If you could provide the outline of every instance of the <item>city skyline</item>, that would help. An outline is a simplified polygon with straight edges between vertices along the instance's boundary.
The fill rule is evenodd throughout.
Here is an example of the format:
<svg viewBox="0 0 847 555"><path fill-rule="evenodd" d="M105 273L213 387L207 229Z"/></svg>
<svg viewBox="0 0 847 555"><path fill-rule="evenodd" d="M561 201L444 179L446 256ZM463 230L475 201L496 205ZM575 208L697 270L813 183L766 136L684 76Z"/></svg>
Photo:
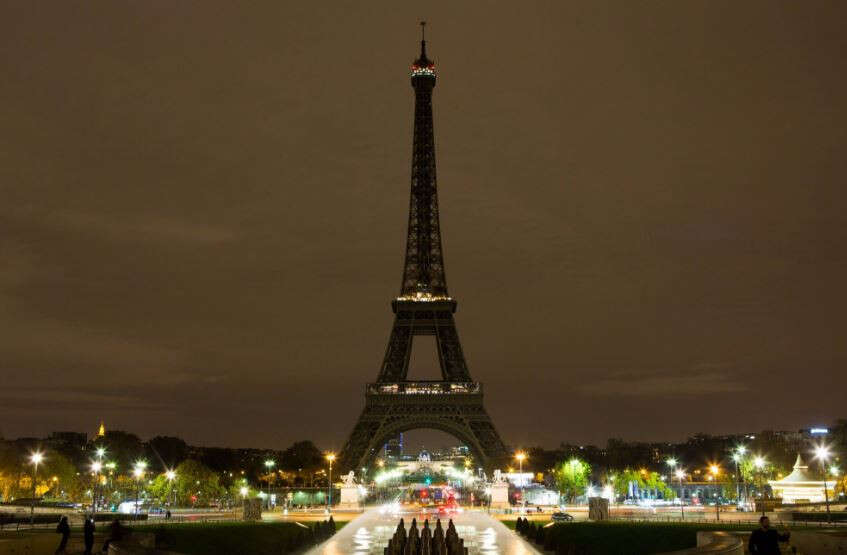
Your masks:
<svg viewBox="0 0 847 555"><path fill-rule="evenodd" d="M403 260L412 129L408 69L418 44L416 10L258 5L247 11L223 3L202 12L170 5L166 18L155 5L7 6L0 26L7 48L0 62L8 83L0 92L0 115L6 123L0 179L8 201L0 208L0 432L7 437L38 435L100 421L145 435L176 435L197 443L281 448L305 434L322 446L340 449L361 409L363 387L379 371ZM833 69L846 48L843 5L821 2L815 11L791 4L717 2L706 6L668 4L647 13L633 6L590 4L485 10L436 3L429 12L428 52L440 68L435 110L444 259L450 270L451 293L461 300L460 333L471 374L485 385L485 404L506 445L595 444L610 436L638 440L830 424L843 415L847 257L844 211L846 76ZM410 378L438 377L433 344L414 350ZM52 40L30 42L35 29Z"/></svg>

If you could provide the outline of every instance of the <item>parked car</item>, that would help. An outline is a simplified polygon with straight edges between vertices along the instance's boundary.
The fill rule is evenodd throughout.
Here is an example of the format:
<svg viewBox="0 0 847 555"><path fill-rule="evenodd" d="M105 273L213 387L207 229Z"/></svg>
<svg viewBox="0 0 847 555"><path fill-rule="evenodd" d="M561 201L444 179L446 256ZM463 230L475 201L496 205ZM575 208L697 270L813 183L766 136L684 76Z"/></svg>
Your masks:
<svg viewBox="0 0 847 555"><path fill-rule="evenodd" d="M573 521L574 517L568 513L560 512L554 512L551 517L554 522L566 522Z"/></svg>

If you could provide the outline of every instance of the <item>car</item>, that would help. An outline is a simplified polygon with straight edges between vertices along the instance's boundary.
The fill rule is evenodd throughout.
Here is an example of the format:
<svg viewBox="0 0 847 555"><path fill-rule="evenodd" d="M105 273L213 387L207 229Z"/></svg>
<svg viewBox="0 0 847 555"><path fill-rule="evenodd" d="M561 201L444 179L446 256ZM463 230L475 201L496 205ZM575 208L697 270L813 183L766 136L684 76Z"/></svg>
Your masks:
<svg viewBox="0 0 847 555"><path fill-rule="evenodd" d="M554 522L566 522L573 521L574 517L568 513L560 512L554 512L551 517Z"/></svg>

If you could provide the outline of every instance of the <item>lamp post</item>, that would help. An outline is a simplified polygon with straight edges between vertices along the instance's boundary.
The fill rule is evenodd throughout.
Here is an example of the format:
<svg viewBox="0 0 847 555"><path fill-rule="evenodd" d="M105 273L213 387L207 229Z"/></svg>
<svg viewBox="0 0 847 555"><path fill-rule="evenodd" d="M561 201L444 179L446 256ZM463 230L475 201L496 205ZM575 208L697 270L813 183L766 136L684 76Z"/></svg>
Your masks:
<svg viewBox="0 0 847 555"><path fill-rule="evenodd" d="M171 507L175 507L175 492L173 488L173 482L176 477L176 471L170 469L165 472L166 479L167 479L169 483L169 490L171 498Z"/></svg>
<svg viewBox="0 0 847 555"><path fill-rule="evenodd" d="M95 473L95 478L94 497L92 505L92 513L96 516L99 497L98 492L101 480L100 474L103 468L103 458L106 452L106 448L100 447L96 449L97 460L92 463L92 469Z"/></svg>
<svg viewBox="0 0 847 555"><path fill-rule="evenodd" d="M331 512L332 498L332 464L336 457L334 453L331 452L326 455L326 460L328 461L329 465L328 483L327 512Z"/></svg>
<svg viewBox="0 0 847 555"><path fill-rule="evenodd" d="M684 520L684 498L682 486L682 481L685 475L684 469L680 469L676 470L675 474L679 481L680 489L680 498L681 516L681 520L685 521Z"/></svg>
<svg viewBox="0 0 847 555"><path fill-rule="evenodd" d="M739 445L736 450L736 452L732 455L732 459L735 464L735 471L736 493L736 500L740 500L741 496L740 487L740 482L739 480L744 478L739 474L740 470L739 465L743 460L746 453L746 446L742 445ZM746 493L745 495L745 503L746 501Z"/></svg>
<svg viewBox="0 0 847 555"><path fill-rule="evenodd" d="M714 478L714 481L716 485L718 484L717 479L720 472L719 465L713 464L709 466L709 471ZM716 521L719 521L720 503L720 490L716 495L716 499L715 503L716 511Z"/></svg>
<svg viewBox="0 0 847 555"><path fill-rule="evenodd" d="M677 460L673 457L671 457L666 460L666 464L670 467L672 473L675 469L677 465ZM682 491L680 487L680 504L681 502Z"/></svg>
<svg viewBox="0 0 847 555"><path fill-rule="evenodd" d="M264 462L264 464L269 474L267 481L267 487L268 509L270 509L270 473L275 464L275 460L269 459Z"/></svg>
<svg viewBox="0 0 847 555"><path fill-rule="evenodd" d="M819 444L815 449L815 458L819 460L823 474L823 482L827 516L827 522L831 522L831 516L827 485L827 472L826 463L830 457L831 454L829 448L823 444Z"/></svg>
<svg viewBox="0 0 847 555"><path fill-rule="evenodd" d="M91 464L91 468L94 473L95 477L95 484L93 490L92 511L92 515L96 517L97 510L98 494L98 488L100 481L100 473L102 469L102 463L99 461L95 461Z"/></svg>
<svg viewBox="0 0 847 555"><path fill-rule="evenodd" d="M34 525L34 509L36 493L36 484L38 465L43 461L44 457L42 453L38 451L31 453L30 460L34 468L32 479L32 490L31 509L30 522L31 526Z"/></svg>
<svg viewBox="0 0 847 555"><path fill-rule="evenodd" d="M136 519L139 512L139 506L140 490L141 482L144 476L146 467L147 465L146 461L140 460L135 463L135 466L133 472L133 476L135 477L137 486L136 489L135 511Z"/></svg>
<svg viewBox="0 0 847 555"><path fill-rule="evenodd" d="M521 513L525 512L526 502L524 496L524 488L522 478L522 465L523 461L528 457L523 451L518 451L515 455L515 459L517 459L519 463L519 477L521 480Z"/></svg>
<svg viewBox="0 0 847 555"><path fill-rule="evenodd" d="M761 478L761 474L766 466L766 460L761 456L756 456L753 460L753 465L756 470L758 478ZM760 486L761 490L760 492L760 496L762 507L762 516L765 516L764 489L763 482Z"/></svg>

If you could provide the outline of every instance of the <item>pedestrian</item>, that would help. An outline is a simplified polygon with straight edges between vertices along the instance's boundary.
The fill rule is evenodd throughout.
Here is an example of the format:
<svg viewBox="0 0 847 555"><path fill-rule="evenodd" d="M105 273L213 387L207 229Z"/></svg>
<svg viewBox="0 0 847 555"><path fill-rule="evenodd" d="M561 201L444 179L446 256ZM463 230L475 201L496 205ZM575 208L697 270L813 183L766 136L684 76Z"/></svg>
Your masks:
<svg viewBox="0 0 847 555"><path fill-rule="evenodd" d="M167 509L165 515L166 520L169 520L171 517L171 513L170 509Z"/></svg>
<svg viewBox="0 0 847 555"><path fill-rule="evenodd" d="M788 542L790 534L787 530L785 534L780 534L775 530L770 528L769 518L766 515L759 518L760 527L751 533L748 548L750 555L779 555L781 552L778 542Z"/></svg>
<svg viewBox="0 0 847 555"><path fill-rule="evenodd" d="M57 524L56 532L62 535L62 538L58 547L55 552L57 554L66 553L66 548L71 531L68 523L68 519L66 516L62 516L58 525Z"/></svg>
<svg viewBox="0 0 847 555"><path fill-rule="evenodd" d="M91 555L93 547L94 541L95 524L94 519L93 515L90 517L85 519L83 531L84 535L85 555Z"/></svg>
<svg viewBox="0 0 847 555"><path fill-rule="evenodd" d="M109 550L109 547L112 542L117 542L124 538L126 529L121 524L118 519L114 519L110 527L109 537L105 541L103 545L102 552L106 554Z"/></svg>

